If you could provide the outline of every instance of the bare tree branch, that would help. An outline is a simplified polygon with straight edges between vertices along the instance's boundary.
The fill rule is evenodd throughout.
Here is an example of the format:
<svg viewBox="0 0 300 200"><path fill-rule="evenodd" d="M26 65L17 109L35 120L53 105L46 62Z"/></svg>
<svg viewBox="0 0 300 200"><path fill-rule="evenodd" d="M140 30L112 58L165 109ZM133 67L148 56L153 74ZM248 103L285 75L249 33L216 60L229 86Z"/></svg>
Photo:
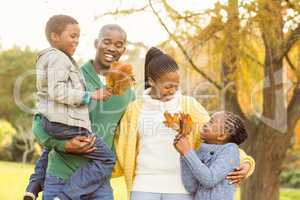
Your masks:
<svg viewBox="0 0 300 200"><path fill-rule="evenodd" d="M245 57L259 65L259 66L264 67L263 63L260 62L260 61L250 54L246 52L242 51L241 54L243 54Z"/></svg>
<svg viewBox="0 0 300 200"><path fill-rule="evenodd" d="M191 21L190 19L192 15L190 15L191 14L184 16L182 15L170 6L166 1L167 0L162 0L162 2L164 6L165 7L167 12L169 12L169 13L171 17L171 18L176 19L178 20L183 19L191 25L197 28L197 29L201 29L201 27L197 24ZM195 15L193 15L193 16L197 16ZM200 16L200 13L199 14Z"/></svg>
<svg viewBox="0 0 300 200"><path fill-rule="evenodd" d="M100 15L94 17L94 20L96 20L103 17L108 16L117 15L122 16L126 16L131 14L145 11L148 7L148 5L146 5L140 8L135 8L123 9L121 10L117 9L114 11L112 11L106 12Z"/></svg>
<svg viewBox="0 0 300 200"><path fill-rule="evenodd" d="M300 83L298 80L298 83L294 90L294 94L288 106L287 113L288 111L288 118L287 122L288 122L289 131L293 131L296 124L300 117L300 108L299 104L300 100Z"/></svg>
<svg viewBox="0 0 300 200"><path fill-rule="evenodd" d="M287 62L292 70L295 72L296 70L295 66L293 65L287 53L285 56Z"/></svg>
<svg viewBox="0 0 300 200"><path fill-rule="evenodd" d="M127 41L128 44L131 45L140 47L145 49L149 49L147 48L149 47L142 42L137 42Z"/></svg>
<svg viewBox="0 0 300 200"><path fill-rule="evenodd" d="M299 80L300 82L300 75L297 71L296 67L295 66L291 61L288 55L289 54L285 54L285 58L287 62L291 69L294 73L297 78L297 83L295 84L297 84Z"/></svg>
<svg viewBox="0 0 300 200"><path fill-rule="evenodd" d="M158 19L161 24L167 32L172 39L173 39L180 49L190 64L193 68L195 70L200 74L207 80L215 86L216 88L221 89L221 86L216 82L209 77L206 73L199 69L188 54L184 47L183 46L171 32L168 28L164 23L159 15L154 8L151 0L149 0L149 4L153 12Z"/></svg>
<svg viewBox="0 0 300 200"><path fill-rule="evenodd" d="M300 38L300 23L299 23L296 29L290 33L286 40L284 47L285 47L284 49L283 56L287 54L292 47Z"/></svg>

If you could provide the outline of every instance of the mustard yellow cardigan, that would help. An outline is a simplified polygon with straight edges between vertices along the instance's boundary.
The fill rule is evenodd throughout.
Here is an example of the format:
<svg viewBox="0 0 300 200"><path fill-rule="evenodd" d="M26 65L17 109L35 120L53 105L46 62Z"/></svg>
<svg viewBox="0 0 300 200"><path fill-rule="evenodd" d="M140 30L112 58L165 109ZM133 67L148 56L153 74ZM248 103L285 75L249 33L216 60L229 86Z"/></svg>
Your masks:
<svg viewBox="0 0 300 200"><path fill-rule="evenodd" d="M138 124L139 112L143 105L143 101L144 100L140 99L133 102L128 106L126 111L122 118L119 126L116 133L115 138L115 147L117 158L117 162L113 171L113 177L121 176L124 175L125 181L127 187L128 195L128 199L130 199L130 194L132 187L135 174L136 164L136 160L138 153L138 141L139 143ZM180 104L183 112L190 114L193 120L194 124L192 133L188 136L193 148L196 149L200 146L200 136L199 132L203 124L209 121L209 116L207 112L203 107L198 101L191 97L185 96L180 96ZM240 154L241 162L249 162L251 168L247 176L247 177L251 175L255 168L255 162L252 157L248 156L243 150L240 150Z"/></svg>

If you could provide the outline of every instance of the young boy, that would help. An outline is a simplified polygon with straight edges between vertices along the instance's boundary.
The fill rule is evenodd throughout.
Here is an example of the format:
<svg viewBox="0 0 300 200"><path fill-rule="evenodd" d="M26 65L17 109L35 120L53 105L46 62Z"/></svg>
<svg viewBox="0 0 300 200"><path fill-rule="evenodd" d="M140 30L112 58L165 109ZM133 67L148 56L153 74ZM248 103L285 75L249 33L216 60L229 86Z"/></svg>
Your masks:
<svg viewBox="0 0 300 200"><path fill-rule="evenodd" d="M49 19L46 25L46 35L51 47L40 52L36 63L37 73L37 111L41 118L41 125L45 132L58 139L64 140L72 138L79 135L88 136L92 136L90 123L87 104L88 105L91 99L100 101L104 101L111 97L111 92L107 89L100 89L93 92L92 93L85 91L85 83L79 68L72 57L78 44L80 33L78 22L74 18L64 15L55 15ZM109 180L115 161L114 154L104 143L100 138L96 137L95 144L96 150L90 153L82 155L92 161L75 171L59 194L57 199L82 199L83 196L87 197ZM47 164L48 150L45 150L36 164L35 172L30 178L30 182L27 188L24 196L24 200L33 200L37 198L38 194L43 188Z"/></svg>
<svg viewBox="0 0 300 200"><path fill-rule="evenodd" d="M229 172L233 171L236 166L239 165L240 159L239 161L240 154L238 145L242 143L247 137L247 133L241 119L235 114L228 112L217 112L212 117L208 123L203 128L201 134L201 138L204 142L197 151L192 150L187 138L180 135L176 136L174 143L176 150L181 154L182 180L186 190L192 194L195 200L234 200L235 185L229 183L226 177Z"/></svg>

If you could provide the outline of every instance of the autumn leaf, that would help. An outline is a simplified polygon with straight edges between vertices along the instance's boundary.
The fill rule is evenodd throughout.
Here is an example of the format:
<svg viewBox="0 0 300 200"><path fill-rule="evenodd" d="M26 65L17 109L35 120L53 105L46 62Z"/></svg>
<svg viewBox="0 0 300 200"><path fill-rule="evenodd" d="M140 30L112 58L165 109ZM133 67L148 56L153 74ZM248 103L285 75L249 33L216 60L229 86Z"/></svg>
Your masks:
<svg viewBox="0 0 300 200"><path fill-rule="evenodd" d="M178 130L180 129L179 121L179 117L174 115L172 115L168 112L164 112L165 121L163 123L168 127L173 129L177 131Z"/></svg>
<svg viewBox="0 0 300 200"><path fill-rule="evenodd" d="M180 124L181 134L186 135L187 135L192 131L193 123L192 119L189 114L181 113L180 112L181 117L180 118Z"/></svg>
<svg viewBox="0 0 300 200"><path fill-rule="evenodd" d="M173 115L168 112L164 112L165 121L163 122L166 126L175 130L179 133L184 135L188 135L192 130L193 123L192 119L189 114L181 113L183 112L173 114Z"/></svg>
<svg viewBox="0 0 300 200"><path fill-rule="evenodd" d="M119 96L121 95L134 84L134 80L133 69L131 65L120 61L115 61L117 62L113 62L106 76L107 86L107 87L112 89L113 96L114 95Z"/></svg>

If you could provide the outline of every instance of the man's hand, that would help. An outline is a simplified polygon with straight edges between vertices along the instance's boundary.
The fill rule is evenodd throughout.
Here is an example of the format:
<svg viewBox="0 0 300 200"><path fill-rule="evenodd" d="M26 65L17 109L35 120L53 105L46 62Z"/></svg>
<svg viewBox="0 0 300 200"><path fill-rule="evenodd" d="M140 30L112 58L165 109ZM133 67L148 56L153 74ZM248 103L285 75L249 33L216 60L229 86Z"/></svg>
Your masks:
<svg viewBox="0 0 300 200"><path fill-rule="evenodd" d="M178 152L182 155L184 155L190 151L191 149L191 147L187 137L186 137L181 134L177 134L175 138L173 144Z"/></svg>
<svg viewBox="0 0 300 200"><path fill-rule="evenodd" d="M239 184L244 180L247 175L249 171L251 166L250 165L248 162L245 162L243 163L239 166L235 168L233 172L232 172L227 175L227 179L229 180L231 184Z"/></svg>
<svg viewBox="0 0 300 200"><path fill-rule="evenodd" d="M112 95L112 90L108 88L100 88L102 89L95 90L92 94L91 98L94 100L99 101L107 101Z"/></svg>
<svg viewBox="0 0 300 200"><path fill-rule="evenodd" d="M96 138L95 136L77 136L73 138L66 141L65 146L65 151L69 153L82 154L93 152L96 148L94 145Z"/></svg>

